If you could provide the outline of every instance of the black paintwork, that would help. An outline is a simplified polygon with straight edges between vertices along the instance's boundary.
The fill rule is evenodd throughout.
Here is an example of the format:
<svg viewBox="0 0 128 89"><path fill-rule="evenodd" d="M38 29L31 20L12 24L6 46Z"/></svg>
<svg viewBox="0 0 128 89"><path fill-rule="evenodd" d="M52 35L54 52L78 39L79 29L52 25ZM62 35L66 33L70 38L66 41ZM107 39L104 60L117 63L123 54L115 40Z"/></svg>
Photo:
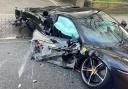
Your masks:
<svg viewBox="0 0 128 89"><path fill-rule="evenodd" d="M95 13L96 12L100 11L99 10L90 8L85 8L71 7L67 7L53 6L49 6L51 7L39 8L26 8L26 10L24 11L16 10L16 15L23 18L24 20L28 19L32 19L33 23L35 23L35 24L40 31L42 29L39 27L39 23L40 24L44 22L40 19L44 17L40 16L42 15L43 11L49 11L50 14L53 19L53 21L56 21L58 15L60 15L65 16L69 18L73 21L76 26L76 27L78 30L78 32L80 36L81 47L84 46L88 48L90 50L94 50L94 54L95 52L96 54L99 58L101 60L105 63L110 70L111 71L116 71L114 70L119 71L117 70L121 71L122 75L128 76L128 44L122 45L123 46L108 47L100 46L94 45L96 46L89 44L87 44L82 32L81 31L80 29L81 27L77 21L76 20L77 17L81 15L82 18L82 14L77 13L83 11L92 11L92 13L86 15L88 16ZM115 72L117 73L113 72L115 73L114 75L115 77L119 73L121 72ZM127 79L126 81L128 81ZM127 87L126 89L128 89Z"/></svg>

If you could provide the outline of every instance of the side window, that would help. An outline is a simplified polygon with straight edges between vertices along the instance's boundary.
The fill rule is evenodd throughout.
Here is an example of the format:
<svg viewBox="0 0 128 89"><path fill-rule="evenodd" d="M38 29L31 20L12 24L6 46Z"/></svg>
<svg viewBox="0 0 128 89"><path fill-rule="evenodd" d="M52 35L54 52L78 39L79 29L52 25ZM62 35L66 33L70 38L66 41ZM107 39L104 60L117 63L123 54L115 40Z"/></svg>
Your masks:
<svg viewBox="0 0 128 89"><path fill-rule="evenodd" d="M54 25L56 29L58 29L61 33L74 39L77 39L79 36L76 28L73 22L68 18L63 16L59 16L57 21Z"/></svg>

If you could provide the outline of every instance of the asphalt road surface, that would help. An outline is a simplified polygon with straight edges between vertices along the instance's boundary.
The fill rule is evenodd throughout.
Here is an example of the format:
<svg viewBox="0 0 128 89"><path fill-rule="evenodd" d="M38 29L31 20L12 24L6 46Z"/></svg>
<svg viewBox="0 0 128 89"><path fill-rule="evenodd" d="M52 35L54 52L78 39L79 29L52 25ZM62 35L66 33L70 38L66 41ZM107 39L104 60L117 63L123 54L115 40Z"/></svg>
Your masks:
<svg viewBox="0 0 128 89"><path fill-rule="evenodd" d="M87 89L85 85L83 83L81 79L80 74L73 70L68 69L64 69L55 65L44 62L37 62L30 60L30 56L31 52L30 53L30 48L29 44L30 44L28 40L24 40L20 39L21 40L1 40L0 43L0 82L0 89L70 89Z"/></svg>
<svg viewBox="0 0 128 89"><path fill-rule="evenodd" d="M65 69L62 68L48 63L43 62L39 62L31 61L30 58L31 53L30 50L30 46L29 39L22 39L12 40L4 39L0 39L0 82L0 89L87 89L82 80L81 79L80 74L73 70ZM53 0L0 0L0 14L4 15L2 17L9 14L14 14L14 11L15 7L23 8L26 7L42 7L51 5L55 5L59 4L57 3ZM0 26L2 30L0 30L1 32L1 36L4 37L11 36L17 34L17 32L15 33L11 31L14 28L10 27L4 27L3 28L1 27L5 25L9 23L7 23L3 25L1 22ZM10 31L9 28L11 28L12 29ZM5 28L6 28L6 32L5 29Z"/></svg>

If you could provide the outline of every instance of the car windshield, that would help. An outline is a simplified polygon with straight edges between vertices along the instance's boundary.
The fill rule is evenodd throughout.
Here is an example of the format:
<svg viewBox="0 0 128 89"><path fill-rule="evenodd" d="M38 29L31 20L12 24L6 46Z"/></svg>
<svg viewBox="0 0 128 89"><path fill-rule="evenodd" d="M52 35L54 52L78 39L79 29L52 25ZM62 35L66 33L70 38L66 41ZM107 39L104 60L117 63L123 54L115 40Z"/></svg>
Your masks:
<svg viewBox="0 0 128 89"><path fill-rule="evenodd" d="M110 45L108 46L112 45L111 46L116 44L123 40L124 39L128 38L128 33L124 30L125 29L121 27L117 21L116 21L108 15L105 13L101 11L96 13L95 13L89 16L84 18L80 18L78 19L81 25L82 32L85 40L90 43L101 45Z"/></svg>

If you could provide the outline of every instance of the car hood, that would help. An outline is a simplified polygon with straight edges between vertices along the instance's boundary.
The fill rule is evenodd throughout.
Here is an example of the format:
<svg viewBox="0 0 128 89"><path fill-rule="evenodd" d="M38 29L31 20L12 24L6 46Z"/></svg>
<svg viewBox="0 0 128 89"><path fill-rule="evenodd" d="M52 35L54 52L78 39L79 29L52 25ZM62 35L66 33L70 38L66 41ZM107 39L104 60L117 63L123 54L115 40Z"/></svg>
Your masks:
<svg viewBox="0 0 128 89"><path fill-rule="evenodd" d="M128 73L128 44L126 45L114 47L107 47L95 49L97 50L99 54L97 54L101 56L99 57L102 57L104 62L109 66L111 67L109 68L115 68L120 70L127 71Z"/></svg>
<svg viewBox="0 0 128 89"><path fill-rule="evenodd" d="M122 58L126 58L128 62L128 44L126 44L126 45L114 47L108 47L100 48L97 50L108 55L112 56L113 57Z"/></svg>

